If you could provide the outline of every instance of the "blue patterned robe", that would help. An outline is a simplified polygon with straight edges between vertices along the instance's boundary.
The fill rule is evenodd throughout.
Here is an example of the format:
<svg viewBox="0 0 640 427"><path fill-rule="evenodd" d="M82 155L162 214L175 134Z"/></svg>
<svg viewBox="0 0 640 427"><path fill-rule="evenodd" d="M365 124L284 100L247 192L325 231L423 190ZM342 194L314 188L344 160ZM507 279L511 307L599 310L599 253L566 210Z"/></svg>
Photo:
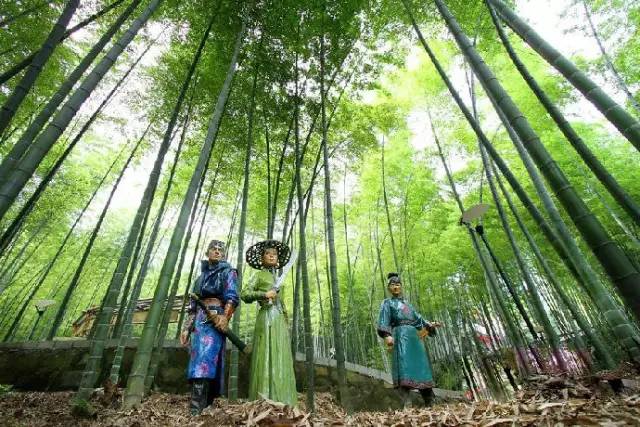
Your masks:
<svg viewBox="0 0 640 427"><path fill-rule="evenodd" d="M392 363L392 378L395 387L406 387L416 389L432 388L434 385L431 365L423 341L417 336L417 331L425 326L429 331L429 335L434 335L435 329L410 304L400 297L384 299L381 306L377 328L378 335L382 337L392 336L394 340Z"/></svg>
<svg viewBox="0 0 640 427"><path fill-rule="evenodd" d="M224 389L224 361L226 337L207 320L205 312L192 301L189 308L190 315L195 315L190 342L190 359L187 371L188 380L204 378L214 380L214 387L216 396L222 394ZM226 261L221 261L215 264L211 264L207 261L203 261L201 275L193 285L192 292L204 299L214 297L222 301L222 306L210 306L209 309L220 314L224 313L224 306L228 301L237 306L239 302L239 297L237 291L237 272Z"/></svg>

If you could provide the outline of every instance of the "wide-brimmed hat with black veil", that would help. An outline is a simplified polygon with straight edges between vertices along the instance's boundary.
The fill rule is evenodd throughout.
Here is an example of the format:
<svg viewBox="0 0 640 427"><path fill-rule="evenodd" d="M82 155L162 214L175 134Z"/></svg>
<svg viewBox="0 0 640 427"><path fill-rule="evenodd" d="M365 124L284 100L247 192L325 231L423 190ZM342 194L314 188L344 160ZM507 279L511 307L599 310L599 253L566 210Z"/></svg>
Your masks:
<svg viewBox="0 0 640 427"><path fill-rule="evenodd" d="M280 268L286 264L287 264L291 254L290 248L285 244L276 240L264 240L253 245L247 249L245 256L246 262L252 267L256 269L262 269L262 257L266 249L272 248L277 250L278 254L278 263L277 268Z"/></svg>

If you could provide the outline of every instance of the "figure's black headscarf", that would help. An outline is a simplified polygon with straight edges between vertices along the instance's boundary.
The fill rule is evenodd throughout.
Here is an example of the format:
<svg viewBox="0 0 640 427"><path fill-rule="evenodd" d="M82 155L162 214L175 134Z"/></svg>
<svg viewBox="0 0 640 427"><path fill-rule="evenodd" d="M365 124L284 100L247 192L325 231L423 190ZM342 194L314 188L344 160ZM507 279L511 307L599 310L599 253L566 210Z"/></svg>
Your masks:
<svg viewBox="0 0 640 427"><path fill-rule="evenodd" d="M387 284L388 286L392 284L401 284L401 280L399 274L395 272L390 272L392 273L388 273L387 278Z"/></svg>
<svg viewBox="0 0 640 427"><path fill-rule="evenodd" d="M207 250L209 250L213 248L217 248L223 250L221 251L226 251L226 246L225 242L219 241L221 240L217 240L213 239L215 240L211 240L208 246Z"/></svg>

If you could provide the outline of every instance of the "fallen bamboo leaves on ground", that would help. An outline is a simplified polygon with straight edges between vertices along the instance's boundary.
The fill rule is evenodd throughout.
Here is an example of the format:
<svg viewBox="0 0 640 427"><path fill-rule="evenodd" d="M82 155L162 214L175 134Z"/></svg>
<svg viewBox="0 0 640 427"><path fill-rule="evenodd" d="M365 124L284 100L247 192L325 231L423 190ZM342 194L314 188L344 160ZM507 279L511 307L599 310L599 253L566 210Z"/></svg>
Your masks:
<svg viewBox="0 0 640 427"><path fill-rule="evenodd" d="M400 411L346 413L327 392L316 394L316 414L307 414L304 395L300 395L299 408L292 408L277 402L266 400L229 402L223 399L218 400L200 416L194 418L188 414L189 396L153 392L138 409L127 411L120 410L111 399L105 399L102 392L96 394L91 402L98 410L93 418L79 418L72 415L70 410L71 392L7 392L0 399L0 424L4 426L102 426L125 427L162 426L395 426L456 426L479 427L506 426L561 426L570 425L593 426L640 426L640 394L614 394L592 379L579 380L560 377L533 377L512 401L504 402L485 401L453 404L437 404L430 408L410 408Z"/></svg>

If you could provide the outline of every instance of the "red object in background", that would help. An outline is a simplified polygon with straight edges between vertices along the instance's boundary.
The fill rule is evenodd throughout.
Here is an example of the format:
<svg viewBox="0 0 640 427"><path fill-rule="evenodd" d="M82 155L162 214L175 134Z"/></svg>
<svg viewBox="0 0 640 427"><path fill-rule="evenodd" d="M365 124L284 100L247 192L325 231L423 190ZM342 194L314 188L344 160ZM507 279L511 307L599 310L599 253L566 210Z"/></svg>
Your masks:
<svg viewBox="0 0 640 427"><path fill-rule="evenodd" d="M486 346L490 346L491 342L491 339L489 335L479 333L478 336L477 334L479 340L483 342Z"/></svg>

